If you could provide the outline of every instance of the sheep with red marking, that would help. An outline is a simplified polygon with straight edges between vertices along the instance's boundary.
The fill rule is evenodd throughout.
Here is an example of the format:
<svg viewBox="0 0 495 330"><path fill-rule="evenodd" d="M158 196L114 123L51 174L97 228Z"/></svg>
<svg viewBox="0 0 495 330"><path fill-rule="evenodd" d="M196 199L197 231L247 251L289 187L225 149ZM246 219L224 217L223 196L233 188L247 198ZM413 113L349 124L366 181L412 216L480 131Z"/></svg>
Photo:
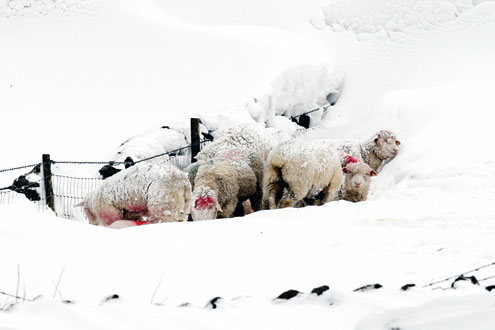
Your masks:
<svg viewBox="0 0 495 330"><path fill-rule="evenodd" d="M314 201L319 204L324 204L336 199L343 180L343 175L339 158L333 147L328 146L324 141L306 142L293 140L281 143L270 152L266 165L263 183L263 199L264 207L270 209L279 208L281 202L286 206L304 205L309 201Z"/></svg>
<svg viewBox="0 0 495 330"><path fill-rule="evenodd" d="M85 213L91 224L105 226L109 226L119 220L142 221L149 223L180 221L185 221L190 212L192 201L192 191L187 175L172 165L141 163L124 170L103 181L100 187L86 195L83 201L79 206L83 206Z"/></svg>
<svg viewBox="0 0 495 330"><path fill-rule="evenodd" d="M339 198L342 199L353 202L366 201L372 176L376 176L377 175L376 171L372 170L370 166L363 162L349 155L344 155L342 165L343 163L344 182L340 191L339 192Z"/></svg>
<svg viewBox="0 0 495 330"><path fill-rule="evenodd" d="M194 203L191 214L194 221L221 218L227 218L232 217L237 206L243 206L245 215L255 210L259 210L261 206L263 166L263 162L256 152L249 152L242 150L234 149L225 152L214 158L192 167L196 171L194 175L189 174L193 181L193 197Z"/></svg>
<svg viewBox="0 0 495 330"><path fill-rule="evenodd" d="M389 130L381 130L365 141L345 139L347 140L324 140L330 145L341 151L351 155L361 160L370 166L373 171L378 172L382 170L384 166L397 156L401 144L394 133Z"/></svg>

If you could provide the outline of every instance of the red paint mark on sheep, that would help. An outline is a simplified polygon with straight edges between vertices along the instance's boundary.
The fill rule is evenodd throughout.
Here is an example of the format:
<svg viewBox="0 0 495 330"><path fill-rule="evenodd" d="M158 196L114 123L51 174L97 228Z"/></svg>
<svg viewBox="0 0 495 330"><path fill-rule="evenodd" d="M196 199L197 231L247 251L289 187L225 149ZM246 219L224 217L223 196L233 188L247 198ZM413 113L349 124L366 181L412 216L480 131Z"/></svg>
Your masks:
<svg viewBox="0 0 495 330"><path fill-rule="evenodd" d="M345 155L343 156L344 160L342 165L343 165L344 168L347 164L352 163L360 163L361 161L361 160L357 158L350 155Z"/></svg>
<svg viewBox="0 0 495 330"><path fill-rule="evenodd" d="M214 199L211 197L208 196L204 197L199 197L195 200L195 204L194 208L198 210L202 210L210 208L215 207L216 203Z"/></svg>
<svg viewBox="0 0 495 330"><path fill-rule="evenodd" d="M102 212L104 213L100 213L99 217L107 224L105 225L110 225L114 222L120 220L120 218L117 214L109 212Z"/></svg>
<svg viewBox="0 0 495 330"><path fill-rule="evenodd" d="M146 221L140 221L134 220L136 221L132 221L134 222L136 226L139 226L144 225L149 223Z"/></svg>
<svg viewBox="0 0 495 330"><path fill-rule="evenodd" d="M135 214L139 214L143 215L147 213L148 211L147 207L143 205L135 205L130 207L129 207L128 211L133 212Z"/></svg>

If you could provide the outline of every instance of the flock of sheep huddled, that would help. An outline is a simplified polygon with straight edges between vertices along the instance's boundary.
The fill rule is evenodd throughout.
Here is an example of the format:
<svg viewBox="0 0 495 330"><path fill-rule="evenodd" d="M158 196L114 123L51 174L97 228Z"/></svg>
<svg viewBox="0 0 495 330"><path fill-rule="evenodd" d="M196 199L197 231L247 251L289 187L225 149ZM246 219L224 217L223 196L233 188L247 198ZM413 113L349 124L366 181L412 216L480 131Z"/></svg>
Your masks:
<svg viewBox="0 0 495 330"><path fill-rule="evenodd" d="M384 166L398 154L400 144L394 133L388 130L379 131L368 140L323 140L309 141L288 140L279 143L277 135L261 131L248 123L230 128L201 151L196 157L198 161L190 165L184 172L171 165L157 164L138 164L124 170L105 180L98 189L88 194L81 204L90 223L117 228L143 224L186 220L190 214L194 221L238 216L248 214L258 210L311 205L320 205L337 200L345 200L355 202L366 200L371 180Z"/></svg>

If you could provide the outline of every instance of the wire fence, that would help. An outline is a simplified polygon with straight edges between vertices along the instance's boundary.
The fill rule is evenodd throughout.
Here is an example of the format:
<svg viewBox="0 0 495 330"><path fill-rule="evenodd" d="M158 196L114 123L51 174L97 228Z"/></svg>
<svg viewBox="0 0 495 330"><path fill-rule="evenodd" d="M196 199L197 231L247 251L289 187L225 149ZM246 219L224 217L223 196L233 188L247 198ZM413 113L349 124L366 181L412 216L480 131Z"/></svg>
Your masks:
<svg viewBox="0 0 495 330"><path fill-rule="evenodd" d="M117 166L126 164L129 162L123 161L50 161L50 164L52 173L48 178L51 183L53 194L55 212L57 216L72 219L77 219L81 220L85 218L81 208L76 206L83 201L86 194L96 189L105 180L99 175L98 170L99 165L110 165L121 171ZM33 173L35 168L45 167L46 163L33 164L0 170L2 176L9 175L8 179L4 178L0 182L14 182L13 184L0 188L0 204L11 204L15 199L20 198L24 195L33 202L37 203L40 210L46 209L47 202L45 197L44 188L44 179L41 171ZM187 146L135 161L135 165L142 162L150 162L174 165L183 171L192 161L192 148L197 144L192 144ZM27 176L26 169L31 169L29 176L30 180L27 180L26 186L19 187L15 186L16 181ZM210 140L204 140L199 142L200 148L211 142ZM76 166L85 166L83 165L94 166L89 169L81 170ZM85 177L65 173L86 173ZM39 196L36 201L36 195Z"/></svg>

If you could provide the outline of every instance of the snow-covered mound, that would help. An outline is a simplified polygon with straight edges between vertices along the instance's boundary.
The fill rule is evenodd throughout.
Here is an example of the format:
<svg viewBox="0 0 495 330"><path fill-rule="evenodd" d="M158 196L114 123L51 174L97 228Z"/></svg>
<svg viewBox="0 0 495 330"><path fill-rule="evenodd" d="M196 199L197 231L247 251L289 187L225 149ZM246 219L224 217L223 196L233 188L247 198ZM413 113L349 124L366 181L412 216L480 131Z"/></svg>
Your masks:
<svg viewBox="0 0 495 330"><path fill-rule="evenodd" d="M43 151L81 159L107 153L127 138L179 120L186 123L191 114L201 114L207 129L242 122L264 122L269 118L266 86L284 71L303 63L320 63L320 58L346 77L339 101L325 113L319 129L310 130L304 138L368 138L381 129L393 129L402 143L399 155L373 179L367 202L332 202L323 206L257 212L243 218L134 227L118 231L57 218L31 204L0 205L0 238L1 254L0 291L31 299L40 294L45 298L0 312L0 327L17 329L118 328L122 329L163 328L164 324L177 329L277 329L326 329L333 326L343 330L402 329L406 330L449 329L489 330L493 323L493 293L484 289L494 283L493 233L495 229L495 152L492 145L495 140L492 88L495 75L495 2L437 1L352 1L329 4L325 10L330 22L343 25L346 18L354 22L341 33L328 29L288 33L262 27L205 28L180 22L145 1L95 1L108 9L86 17L74 15L60 20L47 17L0 20L0 41L9 51L0 53L0 106L2 110L2 164L30 162ZM450 290L450 281L436 282L483 266L490 265L474 272L481 285ZM326 283L331 291L319 298L306 294L282 303L272 299L288 288L305 292ZM261 9L264 18L280 16L284 1L275 0ZM418 22L393 33L393 16L401 23L409 14L418 15ZM200 11L190 14L210 18L224 11L205 2ZM379 282L384 289L353 293L356 287ZM274 116L275 127L294 127L287 117ZM355 38L355 31L377 35L390 34L390 38ZM207 302L218 296L223 298L214 310ZM403 293L399 288L408 282L418 286ZM102 298L115 294L122 298L102 303ZM6 296L2 307L20 298ZM254 97L259 101L243 106L244 101ZM216 110L242 105L225 113ZM72 300L75 304L62 304L60 300ZM356 6L364 5L362 15Z"/></svg>
<svg viewBox="0 0 495 330"><path fill-rule="evenodd" d="M329 5L324 8L324 23L336 32L349 31L358 35L362 39L369 35L373 35L381 39L392 37L399 32L403 32L407 29L432 30L441 25L454 20L465 12L484 1L470 0L400 0L402 1L388 0L369 1L363 0L347 0L335 2ZM317 27L322 27L322 23L318 19L314 18L312 22Z"/></svg>
<svg viewBox="0 0 495 330"><path fill-rule="evenodd" d="M15 0L0 0L0 18L7 18L36 17L50 15L62 16L92 12L90 11L95 2L94 0Z"/></svg>
<svg viewBox="0 0 495 330"><path fill-rule="evenodd" d="M0 130L0 140L7 141L21 129L11 123L22 124L22 131L34 135L43 133L43 139L18 139L15 144L7 142L0 157L5 167L34 162L44 152L52 153L52 158L100 160L123 141L150 128L156 128L177 121L187 122L196 112L209 113L243 101L256 94L282 71L300 63L320 61L324 55L319 45L294 34L266 27L202 27L184 23L166 14L147 0L88 0L88 7L83 0L71 8L71 15L39 15L35 17L13 17L0 20L0 42L5 50L0 56L0 107L17 115L5 121L8 130ZM25 8L34 5L34 1L19 1ZM23 149L22 155L13 159L7 156ZM55 1L68 6L73 2Z"/></svg>

